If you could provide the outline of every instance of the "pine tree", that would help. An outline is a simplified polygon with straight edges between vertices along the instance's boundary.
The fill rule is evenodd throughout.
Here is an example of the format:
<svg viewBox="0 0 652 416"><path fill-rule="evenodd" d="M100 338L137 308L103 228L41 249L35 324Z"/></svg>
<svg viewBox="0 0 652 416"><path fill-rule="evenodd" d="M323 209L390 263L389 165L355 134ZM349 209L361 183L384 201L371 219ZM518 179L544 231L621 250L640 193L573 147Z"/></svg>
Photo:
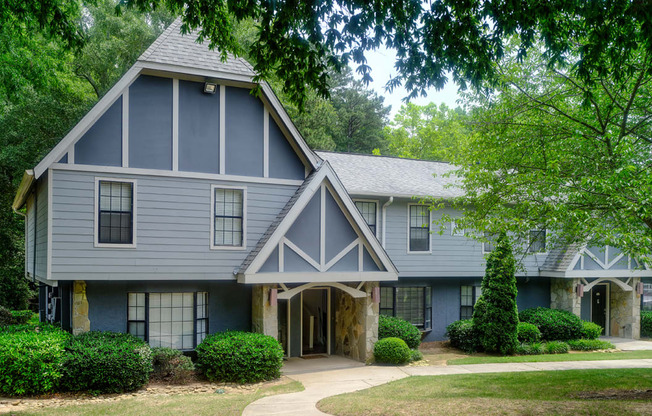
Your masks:
<svg viewBox="0 0 652 416"><path fill-rule="evenodd" d="M514 352L518 344L517 339L518 315L516 300L517 293L515 273L515 261L510 244L505 234L501 234L497 241L495 248L488 257L485 274L482 283L482 295L478 301L474 310L473 321L479 344L486 352L497 352L503 354L510 354Z"/></svg>

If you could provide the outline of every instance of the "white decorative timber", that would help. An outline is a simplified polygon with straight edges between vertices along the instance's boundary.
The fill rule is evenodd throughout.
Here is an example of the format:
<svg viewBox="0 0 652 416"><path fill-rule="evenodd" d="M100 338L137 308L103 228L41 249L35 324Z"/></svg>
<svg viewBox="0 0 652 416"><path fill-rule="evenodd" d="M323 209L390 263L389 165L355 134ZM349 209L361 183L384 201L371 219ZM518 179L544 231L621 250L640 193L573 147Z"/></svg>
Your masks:
<svg viewBox="0 0 652 416"><path fill-rule="evenodd" d="M606 278L599 278L584 286L584 292L586 293L590 291L595 285L606 282L610 282L614 283L618 286L624 291L628 292L635 289L627 283L632 279L630 279L626 282L621 281L617 278L610 278L604 277Z"/></svg>
<svg viewBox="0 0 652 416"><path fill-rule="evenodd" d="M338 282L325 282L321 283L317 282L310 282L283 292L279 293L277 299L283 300L287 300L307 289L315 287L321 287L325 286L334 287L339 289L345 292L354 298L366 298L367 296L366 292L356 289Z"/></svg>

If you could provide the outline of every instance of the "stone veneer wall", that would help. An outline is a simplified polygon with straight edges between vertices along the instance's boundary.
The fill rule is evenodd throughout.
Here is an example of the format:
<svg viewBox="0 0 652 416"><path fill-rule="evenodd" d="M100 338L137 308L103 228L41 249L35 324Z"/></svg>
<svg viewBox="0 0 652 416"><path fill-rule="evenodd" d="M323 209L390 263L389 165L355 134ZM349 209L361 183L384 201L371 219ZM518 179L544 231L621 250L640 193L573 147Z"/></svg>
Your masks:
<svg viewBox="0 0 652 416"><path fill-rule="evenodd" d="M72 307L72 315L71 319L72 333L75 335L90 331L89 309L89 305L86 294L86 281L74 281L73 284Z"/></svg>
<svg viewBox="0 0 652 416"><path fill-rule="evenodd" d="M568 311L578 316L581 316L581 298L576 295L575 288L580 283L580 279L576 278L571 279L559 278L551 278L550 303L551 309L559 309Z"/></svg>
<svg viewBox="0 0 652 416"><path fill-rule="evenodd" d="M610 336L640 339L640 297L635 290L629 291L625 291L615 284L610 282L610 315L609 323L611 331ZM630 284L634 289L640 281L640 278L632 278Z"/></svg>
<svg viewBox="0 0 652 416"><path fill-rule="evenodd" d="M272 306L269 301L270 291L273 287L268 285L257 285L253 287L252 294L252 331L255 332L260 333L278 338L278 320L277 316L278 310L278 306Z"/></svg>
<svg viewBox="0 0 652 416"><path fill-rule="evenodd" d="M367 282L364 286L367 297L357 299L340 290L336 291L335 333L336 353L359 361L368 362L373 360L373 347L378 338L378 326L379 304L372 301L373 288L378 286L378 282Z"/></svg>

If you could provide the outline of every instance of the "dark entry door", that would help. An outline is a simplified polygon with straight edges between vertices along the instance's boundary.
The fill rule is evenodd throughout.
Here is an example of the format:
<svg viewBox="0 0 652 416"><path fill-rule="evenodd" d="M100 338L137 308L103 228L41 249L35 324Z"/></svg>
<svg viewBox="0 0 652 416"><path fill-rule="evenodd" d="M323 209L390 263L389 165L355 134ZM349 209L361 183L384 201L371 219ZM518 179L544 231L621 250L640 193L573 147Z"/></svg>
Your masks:
<svg viewBox="0 0 652 416"><path fill-rule="evenodd" d="M606 304L607 300L606 297L606 293L607 287L604 285L596 285L592 290L592 316L591 321L603 327L603 336L605 332L607 318L606 315Z"/></svg>

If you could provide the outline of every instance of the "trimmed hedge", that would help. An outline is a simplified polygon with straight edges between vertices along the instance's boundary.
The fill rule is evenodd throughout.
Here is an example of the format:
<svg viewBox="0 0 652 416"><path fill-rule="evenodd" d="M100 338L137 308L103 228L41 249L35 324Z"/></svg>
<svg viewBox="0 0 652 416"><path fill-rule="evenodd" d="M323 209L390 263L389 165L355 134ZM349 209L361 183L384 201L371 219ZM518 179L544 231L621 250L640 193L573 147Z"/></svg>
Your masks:
<svg viewBox="0 0 652 416"><path fill-rule="evenodd" d="M409 322L399 318L385 315L379 315L379 326L378 335L379 339L394 337L402 339L407 344L410 349L414 349L418 348L421 342L421 333L418 328L417 328Z"/></svg>
<svg viewBox="0 0 652 416"><path fill-rule="evenodd" d="M411 354L410 361L413 362L419 361L423 359L423 355L421 351L417 349L413 349L415 350L411 350Z"/></svg>
<svg viewBox="0 0 652 416"><path fill-rule="evenodd" d="M22 328L5 327L0 334L0 393L8 395L39 394L51 391L57 387L62 375L64 352L64 347L71 335L58 329L41 332L36 332L34 327L21 326Z"/></svg>
<svg viewBox="0 0 652 416"><path fill-rule="evenodd" d="M89 391L95 393L117 393L136 390L147 383L152 370L151 349L144 341L130 334L92 331L71 338L66 345L66 351L63 363L63 376L60 384L64 390L73 391Z"/></svg>
<svg viewBox="0 0 652 416"><path fill-rule="evenodd" d="M544 349L544 353L549 354L563 354L569 352L569 346L566 342L560 341L550 341L545 343L543 349Z"/></svg>
<svg viewBox="0 0 652 416"><path fill-rule="evenodd" d="M196 348L197 356L197 368L211 381L222 381L244 383L251 383L279 378L283 355L283 350L279 342L271 336L255 333L236 331L229 331L210 335Z"/></svg>
<svg viewBox="0 0 652 416"><path fill-rule="evenodd" d="M152 351L153 372L151 378L168 381L175 384L182 384L193 378L195 367L190 357L186 356L180 351L175 349L162 347L154 347Z"/></svg>
<svg viewBox="0 0 652 416"><path fill-rule="evenodd" d="M543 339L548 341L557 340L564 341L574 339L578 339L582 337L583 326L580 318L570 312L541 307L522 310L519 315L520 322L527 322L536 325L540 331Z"/></svg>
<svg viewBox="0 0 652 416"><path fill-rule="evenodd" d="M641 336L646 337L651 337L652 339L652 311L642 311L641 314Z"/></svg>
<svg viewBox="0 0 652 416"><path fill-rule="evenodd" d="M603 329L601 326L592 322L582 321L582 339L593 340L598 339L602 333Z"/></svg>
<svg viewBox="0 0 652 416"><path fill-rule="evenodd" d="M610 349L614 349L615 347L611 342L595 339L581 339L577 340L572 340L566 341L571 350L582 351L588 351Z"/></svg>
<svg viewBox="0 0 652 416"><path fill-rule="evenodd" d="M2 306L0 306L0 327L3 327L9 325L13 325L14 323L14 319L12 314L10 310Z"/></svg>
<svg viewBox="0 0 652 416"><path fill-rule="evenodd" d="M519 342L524 343L535 343L541 340L541 333L536 325L530 323L524 322L519 322L517 329L518 329L518 338Z"/></svg>
<svg viewBox="0 0 652 416"><path fill-rule="evenodd" d="M403 364L409 362L412 354L410 349L406 343L402 339L395 337L390 337L378 340L374 346L374 357L376 361L380 363L399 364Z"/></svg>
<svg viewBox="0 0 652 416"><path fill-rule="evenodd" d="M476 333L474 329L472 320L458 320L448 325L446 329L446 335L449 339L452 346L466 352L470 353L476 351L477 345Z"/></svg>
<svg viewBox="0 0 652 416"><path fill-rule="evenodd" d="M34 314L35 313L29 310L21 310L19 311L11 311L11 315L12 315L14 321L13 325L18 325L27 324Z"/></svg>

